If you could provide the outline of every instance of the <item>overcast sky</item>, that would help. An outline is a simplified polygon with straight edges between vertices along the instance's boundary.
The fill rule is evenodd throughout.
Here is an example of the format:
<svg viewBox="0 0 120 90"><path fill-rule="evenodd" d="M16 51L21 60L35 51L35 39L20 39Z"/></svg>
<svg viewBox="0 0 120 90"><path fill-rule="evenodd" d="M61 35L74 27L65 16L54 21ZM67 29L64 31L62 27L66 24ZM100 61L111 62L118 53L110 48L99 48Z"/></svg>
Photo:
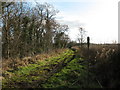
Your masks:
<svg viewBox="0 0 120 90"><path fill-rule="evenodd" d="M72 40L76 40L78 32L78 27L83 27L87 32L87 36L90 36L92 44L93 43L111 43L116 40L117 42L118 40L118 1L120 0L37 0L35 1L43 2L47 2L53 4L54 7L60 11L57 15L56 18L60 23L69 25L70 30L69 35L70 36Z"/></svg>

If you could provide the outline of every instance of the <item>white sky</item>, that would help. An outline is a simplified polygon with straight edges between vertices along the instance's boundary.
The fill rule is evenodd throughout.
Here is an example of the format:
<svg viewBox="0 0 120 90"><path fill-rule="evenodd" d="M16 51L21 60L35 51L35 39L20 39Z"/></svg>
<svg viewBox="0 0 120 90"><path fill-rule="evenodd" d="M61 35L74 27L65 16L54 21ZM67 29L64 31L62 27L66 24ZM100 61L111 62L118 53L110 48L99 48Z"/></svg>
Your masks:
<svg viewBox="0 0 120 90"><path fill-rule="evenodd" d="M58 18L56 18L60 23L69 25L70 30L69 35L70 36L72 40L76 40L78 32L78 27L81 26L87 31L87 36L90 36L92 44L93 43L111 43L116 40L118 43L118 1L120 0L36 0L35 1L40 2L47 2L53 4L54 7L60 11L56 17ZM27 0L28 1L33 1L35 0Z"/></svg>
<svg viewBox="0 0 120 90"><path fill-rule="evenodd" d="M66 4L67 6L67 3L64 4L62 10L60 6L56 6L56 7L60 7L61 10L59 14L57 15L61 18L58 19L61 23L68 24L70 28L70 38L71 36L72 40L76 40L78 32L78 28L79 26L83 26L83 28L87 31L87 35L90 36L92 44L93 43L111 43L116 40L117 42L118 40L118 1L112 0L98 0L94 1L92 0L88 2L87 1L87 0L84 2L76 2L78 3L77 5L79 6L74 6L74 4L70 7L69 5L67 10L66 8L68 7L64 6ZM84 4L82 7L81 3L85 3ZM64 11L64 7L66 7L65 9ZM82 8L83 10L79 9ZM75 9L72 9L73 8Z"/></svg>

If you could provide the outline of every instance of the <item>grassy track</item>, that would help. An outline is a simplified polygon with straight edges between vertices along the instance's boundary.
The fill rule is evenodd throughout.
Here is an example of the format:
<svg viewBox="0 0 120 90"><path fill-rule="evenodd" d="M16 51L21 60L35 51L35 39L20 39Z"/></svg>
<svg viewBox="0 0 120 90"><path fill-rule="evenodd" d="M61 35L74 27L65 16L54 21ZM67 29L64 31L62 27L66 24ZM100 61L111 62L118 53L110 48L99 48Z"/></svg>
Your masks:
<svg viewBox="0 0 120 90"><path fill-rule="evenodd" d="M43 61L39 61L38 63L34 64L29 64L28 66L19 68L19 69L12 72L6 72L11 74L11 77L7 78L6 77L3 81L3 88L60 88L64 87L73 88L77 88L94 87L99 87L94 80L93 81L91 77L90 79L92 82L88 86L87 79L88 73L86 64L80 62L83 62L83 59L75 55L75 51L74 53L72 50L68 50L56 57L51 57L53 58L46 59Z"/></svg>
<svg viewBox="0 0 120 90"><path fill-rule="evenodd" d="M39 62L36 64L29 64L28 66L19 68L19 69L14 71L11 73L12 72L8 72L6 73L10 73L12 77L8 78L5 78L3 81L3 88L24 88L22 87L30 88L39 87L37 88L41 87L41 83L42 83L46 82L48 78L49 78L54 74L60 71L68 62L73 57L74 53L74 52L69 50L67 51L66 52L59 55L60 56L50 58L43 61Z"/></svg>

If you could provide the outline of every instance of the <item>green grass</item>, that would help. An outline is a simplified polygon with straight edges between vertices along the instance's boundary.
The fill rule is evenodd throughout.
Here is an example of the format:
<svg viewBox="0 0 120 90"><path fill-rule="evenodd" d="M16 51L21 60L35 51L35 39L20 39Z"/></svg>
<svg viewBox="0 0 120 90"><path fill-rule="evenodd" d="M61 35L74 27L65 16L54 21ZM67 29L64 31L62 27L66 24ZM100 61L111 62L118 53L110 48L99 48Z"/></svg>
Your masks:
<svg viewBox="0 0 120 90"><path fill-rule="evenodd" d="M67 50L67 51L63 53L56 57L52 57L43 61L43 60L40 61L35 64L29 64L28 66L17 68L19 69L12 72L7 72L12 74L12 76L10 77L6 77L3 81L3 88L65 88L63 87L72 88L78 88L95 87L99 87L99 86L93 78L90 78L90 83L88 86L88 74L87 65L85 62L84 64L84 59L83 59L78 56L72 57L76 54L71 50ZM89 73L90 77L92 77L92 75L93 74ZM82 61L83 63L81 63Z"/></svg>
<svg viewBox="0 0 120 90"><path fill-rule="evenodd" d="M52 57L43 61L43 60L36 63L38 64L29 64L28 66L17 68L19 69L12 72L10 73L12 73L12 77L8 78L7 76L3 81L3 88L13 87L17 88L21 88L23 84L26 84L26 87L39 87L37 86L42 87L36 84L38 84L46 80L47 76L49 76L49 74L54 68L54 66L60 63L65 60L66 61L67 59L70 59L74 54L74 52L70 50L65 51L67 52L61 54L57 57ZM35 86L30 86L33 85ZM66 60L65 59L66 58L67 58ZM37 85L34 85L35 84Z"/></svg>
<svg viewBox="0 0 120 90"><path fill-rule="evenodd" d="M66 88L64 87L69 88L95 88L99 87L99 86L96 81L91 78L89 80L89 84L88 81L88 75L87 66L85 65L81 65L81 63L80 63L82 59L80 58L76 58L74 59L65 67L58 73L54 74L48 81L48 82L42 85L44 88ZM89 73L90 76L93 76L91 75L93 74Z"/></svg>

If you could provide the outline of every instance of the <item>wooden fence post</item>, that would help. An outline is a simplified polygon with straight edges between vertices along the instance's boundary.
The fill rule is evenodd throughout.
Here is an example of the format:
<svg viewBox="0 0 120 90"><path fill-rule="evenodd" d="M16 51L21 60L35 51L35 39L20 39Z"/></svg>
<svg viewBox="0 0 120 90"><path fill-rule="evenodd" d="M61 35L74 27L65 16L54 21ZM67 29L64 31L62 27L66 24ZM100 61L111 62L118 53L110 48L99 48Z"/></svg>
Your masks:
<svg viewBox="0 0 120 90"><path fill-rule="evenodd" d="M87 61L88 65L87 70L88 68L88 74L87 79L88 89L89 87L89 61L90 57L89 52L90 54L89 50L90 42L90 37L87 37L87 44L88 52L87 50L88 56L87 60L88 59Z"/></svg>
<svg viewBox="0 0 120 90"><path fill-rule="evenodd" d="M90 42L90 37L87 37L87 46L89 50Z"/></svg>

